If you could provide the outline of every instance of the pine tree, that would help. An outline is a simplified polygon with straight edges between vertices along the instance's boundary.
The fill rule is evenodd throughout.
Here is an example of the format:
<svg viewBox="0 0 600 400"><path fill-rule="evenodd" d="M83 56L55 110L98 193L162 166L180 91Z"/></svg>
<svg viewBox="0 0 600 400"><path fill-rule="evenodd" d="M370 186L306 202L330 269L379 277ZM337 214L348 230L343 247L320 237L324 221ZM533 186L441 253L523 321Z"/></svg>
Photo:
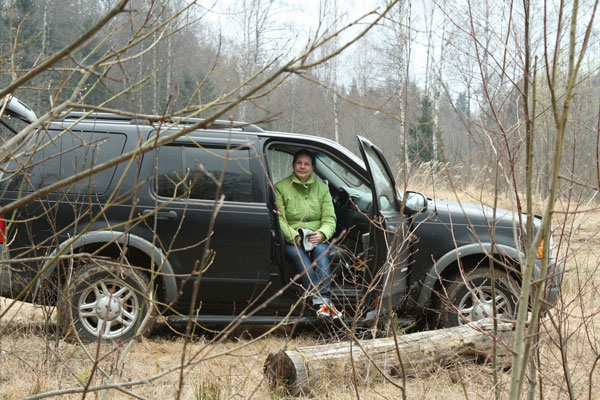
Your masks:
<svg viewBox="0 0 600 400"><path fill-rule="evenodd" d="M408 157L410 161L421 161L426 162L434 159L434 150L433 146L434 134L434 127L432 103L428 96L423 96L421 103L421 115L418 120L417 124L409 129Z"/></svg>

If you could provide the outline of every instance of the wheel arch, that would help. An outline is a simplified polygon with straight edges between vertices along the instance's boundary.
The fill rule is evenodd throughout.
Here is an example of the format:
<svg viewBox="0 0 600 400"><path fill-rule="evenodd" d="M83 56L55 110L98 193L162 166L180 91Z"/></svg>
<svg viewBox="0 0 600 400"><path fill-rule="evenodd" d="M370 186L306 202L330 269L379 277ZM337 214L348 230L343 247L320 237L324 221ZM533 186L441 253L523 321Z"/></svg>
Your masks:
<svg viewBox="0 0 600 400"><path fill-rule="evenodd" d="M34 294L40 289L41 282L47 281L53 277L59 264L59 256L69 253L85 252L89 249L93 252L100 250L97 254L108 256L120 256L123 246L127 248L126 254L131 261L138 266L149 269L153 263L157 271L160 271L159 287L162 291L163 300L168 303L176 299L178 292L173 269L170 263L162 251L145 239L135 235L122 232L108 231L102 231L85 234L65 240L56 248L52 252L42 267L40 278L36 283Z"/></svg>
<svg viewBox="0 0 600 400"><path fill-rule="evenodd" d="M431 299L435 290L441 283L440 279L447 277L454 272L458 270L459 262L472 259L479 259L483 258L488 259L491 254L495 257L501 257L513 260L518 264L518 260L524 259L524 254L520 251L510 246L499 244L495 244L493 253L491 253L492 245L491 243L476 243L463 246L450 251L437 260L428 270L420 291L417 302L418 307L424 307ZM511 275L515 276L515 272L499 265L502 269L507 271Z"/></svg>

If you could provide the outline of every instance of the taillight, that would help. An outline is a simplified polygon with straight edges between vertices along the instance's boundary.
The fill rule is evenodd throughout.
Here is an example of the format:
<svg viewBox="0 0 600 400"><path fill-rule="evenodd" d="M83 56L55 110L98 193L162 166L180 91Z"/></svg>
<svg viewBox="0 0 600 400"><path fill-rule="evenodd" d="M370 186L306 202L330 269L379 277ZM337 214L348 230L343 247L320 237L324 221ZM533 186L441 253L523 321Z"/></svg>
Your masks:
<svg viewBox="0 0 600 400"><path fill-rule="evenodd" d="M5 239L5 223L3 215L0 215L0 244L4 243Z"/></svg>

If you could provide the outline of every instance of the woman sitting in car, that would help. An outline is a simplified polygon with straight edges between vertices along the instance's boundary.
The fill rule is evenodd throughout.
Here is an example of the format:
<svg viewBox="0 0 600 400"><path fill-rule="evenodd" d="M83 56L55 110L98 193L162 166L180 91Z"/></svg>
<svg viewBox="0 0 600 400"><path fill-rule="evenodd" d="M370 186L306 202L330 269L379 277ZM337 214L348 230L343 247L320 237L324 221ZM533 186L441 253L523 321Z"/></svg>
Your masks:
<svg viewBox="0 0 600 400"><path fill-rule="evenodd" d="M312 305L316 308L317 318L327 318L336 319L341 317L342 313L336 309L331 300L330 287L331 289L329 246L326 242L334 235L336 227L336 219L332 199L327 186L322 182L311 175L314 170L315 158L313 153L305 149L301 149L294 154L293 161L293 174L275 184L279 214L279 221L286 241L285 252L286 256L294 262L301 277L303 286L310 292Z"/></svg>

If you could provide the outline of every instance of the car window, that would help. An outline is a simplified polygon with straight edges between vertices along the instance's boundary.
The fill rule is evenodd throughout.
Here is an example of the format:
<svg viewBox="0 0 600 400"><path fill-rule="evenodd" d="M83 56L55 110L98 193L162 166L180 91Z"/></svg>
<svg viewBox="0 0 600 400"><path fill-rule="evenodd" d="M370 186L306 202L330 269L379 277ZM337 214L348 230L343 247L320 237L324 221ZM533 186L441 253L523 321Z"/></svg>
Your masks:
<svg viewBox="0 0 600 400"><path fill-rule="evenodd" d="M12 116L7 113L3 115L0 121L0 137L5 138L3 139L8 139L12 138L15 134L19 132L28 125L28 123L18 118Z"/></svg>
<svg viewBox="0 0 600 400"><path fill-rule="evenodd" d="M271 147L267 153L272 182L274 184L285 178L291 174L293 169L292 166L293 155L289 153L282 151L276 150L275 148Z"/></svg>
<svg viewBox="0 0 600 400"><path fill-rule="evenodd" d="M56 132L44 133L40 131L44 136L41 140L33 139L29 148L25 148L22 156L14 160L9 164L7 172L14 174L9 180L8 190L22 190L32 192L60 181L93 166L99 165L116 157L122 153L126 140L126 136L122 134L110 134L99 132L65 132L56 136ZM62 188L59 192L76 193L87 192L101 194L105 193L110 185L116 166L104 170L75 184Z"/></svg>
<svg viewBox="0 0 600 400"><path fill-rule="evenodd" d="M321 181L326 180L337 188L341 187L354 189L364 193L371 193L370 188L353 172L337 160L325 153L318 152L314 152L316 160L315 172L312 176ZM292 166L293 154L271 147L267 153L271 175L272 182L276 183L290 175L293 170ZM301 147L291 150L296 151Z"/></svg>
<svg viewBox="0 0 600 400"><path fill-rule="evenodd" d="M0 137L5 138L10 138L18 133L30 123L37 119L35 112L24 103L11 95L0 99Z"/></svg>
<svg viewBox="0 0 600 400"><path fill-rule="evenodd" d="M378 198L378 206L380 211L398 211L398 205L395 198L395 187L393 182L387 174L385 168L376 152L370 147L366 146L365 151L369 165L371 169Z"/></svg>
<svg viewBox="0 0 600 400"><path fill-rule="evenodd" d="M253 202L252 179L249 163L250 155L248 150L228 150L224 148L203 148L195 146L172 145L163 147L159 151L157 173L157 195L164 197L177 197L202 200L214 200L217 192L218 183L224 170L221 192L225 197L226 201Z"/></svg>

